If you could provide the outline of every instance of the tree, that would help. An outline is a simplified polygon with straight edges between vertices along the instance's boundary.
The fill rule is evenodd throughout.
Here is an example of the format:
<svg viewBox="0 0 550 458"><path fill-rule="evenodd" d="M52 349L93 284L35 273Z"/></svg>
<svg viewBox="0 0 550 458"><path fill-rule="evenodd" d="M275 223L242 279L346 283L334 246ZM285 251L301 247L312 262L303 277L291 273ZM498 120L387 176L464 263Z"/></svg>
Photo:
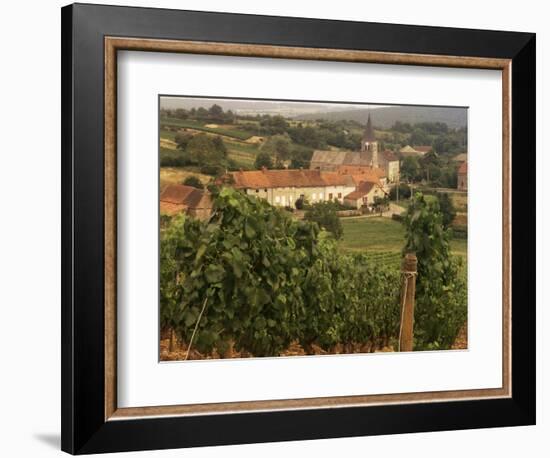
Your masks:
<svg viewBox="0 0 550 458"><path fill-rule="evenodd" d="M281 167L284 161L285 161L289 158L291 149L292 143L288 135L274 135L268 138L262 146L262 151L269 153L275 157L275 166Z"/></svg>
<svg viewBox="0 0 550 458"><path fill-rule="evenodd" d="M295 205L295 206L297 210L302 210L309 205L309 203L305 197L301 196L296 200Z"/></svg>
<svg viewBox="0 0 550 458"><path fill-rule="evenodd" d="M208 111L209 115L210 118L214 120L223 120L223 117L224 113L222 107L216 104L215 104L210 107Z"/></svg>
<svg viewBox="0 0 550 458"><path fill-rule="evenodd" d="M411 187L408 185L404 183L400 183L399 186L399 198L401 199L405 199L410 198L411 194ZM389 194L390 200L397 200L397 185L396 185L392 187L391 186Z"/></svg>
<svg viewBox="0 0 550 458"><path fill-rule="evenodd" d="M440 168L441 162L439 156L436 152L432 150L427 153L423 156L421 160L421 164L426 174L426 178L428 182L439 177L440 173Z"/></svg>
<svg viewBox="0 0 550 458"><path fill-rule="evenodd" d="M343 234L343 227L339 217L337 215L337 205L333 202L319 202L308 207L303 218L307 221L316 222L320 227L325 229L333 235L335 239L340 239Z"/></svg>
<svg viewBox="0 0 550 458"><path fill-rule="evenodd" d="M193 187L199 189L204 189L204 186L201 181L197 176L193 175L189 175L183 180L182 184L185 185Z"/></svg>
<svg viewBox="0 0 550 458"><path fill-rule="evenodd" d="M400 168L401 177L407 181L412 182L419 181L421 178L421 169L419 161L417 157L412 156L408 156L403 159Z"/></svg>
<svg viewBox="0 0 550 458"><path fill-rule="evenodd" d="M442 216L442 224L445 229L450 227L456 215L456 211L452 200L448 193L438 193L437 196L439 201L439 205Z"/></svg>
<svg viewBox="0 0 550 458"><path fill-rule="evenodd" d="M187 132L183 131L178 131L175 136L174 140L177 145L178 149L185 150L187 146L193 137L193 135Z"/></svg>
<svg viewBox="0 0 550 458"><path fill-rule="evenodd" d="M260 151L255 158L254 167L259 170L263 168L264 167L268 169L274 168L273 167L273 163L271 155L267 152L263 151Z"/></svg>
<svg viewBox="0 0 550 458"><path fill-rule="evenodd" d="M291 150L290 155L291 161L290 168L295 169L303 168L307 170L310 166L310 162L312 157L313 152L314 151L310 148L297 145Z"/></svg>

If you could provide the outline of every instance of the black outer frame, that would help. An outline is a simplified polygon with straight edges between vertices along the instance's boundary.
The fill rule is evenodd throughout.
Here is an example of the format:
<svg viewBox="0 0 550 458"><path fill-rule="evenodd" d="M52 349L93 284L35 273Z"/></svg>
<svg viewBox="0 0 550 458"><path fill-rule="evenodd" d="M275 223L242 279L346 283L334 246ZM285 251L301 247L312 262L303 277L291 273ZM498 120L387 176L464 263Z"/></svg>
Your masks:
<svg viewBox="0 0 550 458"><path fill-rule="evenodd" d="M535 424L535 357L535 201L521 196L535 194L535 34L524 33L295 18L79 4L62 7L62 447L64 451L76 454L356 436ZM512 336L512 397L508 399L444 402L231 414L104 421L104 60L104 36L170 39L394 52L512 59Z"/></svg>

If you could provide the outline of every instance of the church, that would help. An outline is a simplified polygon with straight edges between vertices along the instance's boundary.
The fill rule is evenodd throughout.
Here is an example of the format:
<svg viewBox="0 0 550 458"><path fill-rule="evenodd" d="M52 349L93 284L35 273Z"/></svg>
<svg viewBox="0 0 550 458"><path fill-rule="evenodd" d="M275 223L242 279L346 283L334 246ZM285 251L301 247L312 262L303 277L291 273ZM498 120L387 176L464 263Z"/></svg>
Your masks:
<svg viewBox="0 0 550 458"><path fill-rule="evenodd" d="M346 151L314 150L310 164L310 169L314 170L329 171L338 171L342 166L363 167L370 167L374 169L382 169L389 183L393 183L398 181L399 173L399 160L395 153L389 150L379 151L379 146L375 136L374 130L370 114L362 138L360 151Z"/></svg>

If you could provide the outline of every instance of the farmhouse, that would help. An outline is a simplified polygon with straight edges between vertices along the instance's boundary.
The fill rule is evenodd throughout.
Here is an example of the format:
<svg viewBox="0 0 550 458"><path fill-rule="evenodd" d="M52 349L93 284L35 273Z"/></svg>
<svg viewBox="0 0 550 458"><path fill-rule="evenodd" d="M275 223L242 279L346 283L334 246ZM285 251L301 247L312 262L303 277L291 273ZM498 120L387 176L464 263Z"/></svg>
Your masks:
<svg viewBox="0 0 550 458"><path fill-rule="evenodd" d="M467 163L466 161L461 163L458 169L457 174L457 189L461 191L467 191Z"/></svg>
<svg viewBox="0 0 550 458"><path fill-rule="evenodd" d="M267 200L271 205L294 208L298 199L302 198L312 203L337 200L343 204L344 196L355 190L355 183L351 177L334 172L325 172L318 170L290 169L276 170L264 169L256 171L239 171L230 173L234 187L243 191L248 195L252 195Z"/></svg>
<svg viewBox="0 0 550 458"><path fill-rule="evenodd" d="M209 218L212 212L212 200L209 192L185 185L177 184L169 184L163 191L160 196L160 214L172 216L178 213L184 212L199 219L205 219Z"/></svg>
<svg viewBox="0 0 550 458"><path fill-rule="evenodd" d="M399 160L395 154L389 150L379 151L378 141L376 139L370 115L362 138L360 151L345 151L315 150L310 161L310 170L333 171L337 170L341 166L356 166L376 168L382 168L388 181L392 183L398 181L399 171Z"/></svg>
<svg viewBox="0 0 550 458"><path fill-rule="evenodd" d="M383 198L386 194L382 187L378 184L371 182L361 182L355 191L352 192L344 197L344 204L358 209L364 206L372 206L375 202L375 197Z"/></svg>

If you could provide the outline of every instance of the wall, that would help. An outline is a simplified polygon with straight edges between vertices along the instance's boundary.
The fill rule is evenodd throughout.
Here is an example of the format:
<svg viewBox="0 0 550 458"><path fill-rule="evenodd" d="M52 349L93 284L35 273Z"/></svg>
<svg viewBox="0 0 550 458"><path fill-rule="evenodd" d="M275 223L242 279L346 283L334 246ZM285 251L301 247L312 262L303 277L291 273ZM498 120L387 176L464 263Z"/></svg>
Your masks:
<svg viewBox="0 0 550 458"><path fill-rule="evenodd" d="M65 2L54 0L29 0L24 2L3 2L0 18L0 28L3 56L1 77L0 194L0 271L0 344L2 377L0 382L1 428L0 454L11 458L59 456L60 286L60 7ZM539 196L546 195L546 203L539 199L539 285L542 281L541 258L550 259L549 245L542 240L543 210L546 231L550 228L548 206L549 183L543 183L542 172L549 164L542 165L544 113L548 113L550 102L547 88L541 87L550 47L550 34L542 2L533 0L489 2L465 0L448 5L438 1L418 1L360 2L349 0L334 2L316 2L281 0L275 2L207 0L170 1L110 0L108 3L234 12L478 28L529 31L538 33L538 67ZM539 286L538 345L539 426L533 427L434 433L213 448L122 455L127 457L150 456L167 457L176 456L216 458L333 456L360 457L462 457L468 456L535 457L548 455L550 431L548 389L549 343L541 331L550 325L548 312L542 312L543 292ZM544 293L547 306L550 294Z"/></svg>

